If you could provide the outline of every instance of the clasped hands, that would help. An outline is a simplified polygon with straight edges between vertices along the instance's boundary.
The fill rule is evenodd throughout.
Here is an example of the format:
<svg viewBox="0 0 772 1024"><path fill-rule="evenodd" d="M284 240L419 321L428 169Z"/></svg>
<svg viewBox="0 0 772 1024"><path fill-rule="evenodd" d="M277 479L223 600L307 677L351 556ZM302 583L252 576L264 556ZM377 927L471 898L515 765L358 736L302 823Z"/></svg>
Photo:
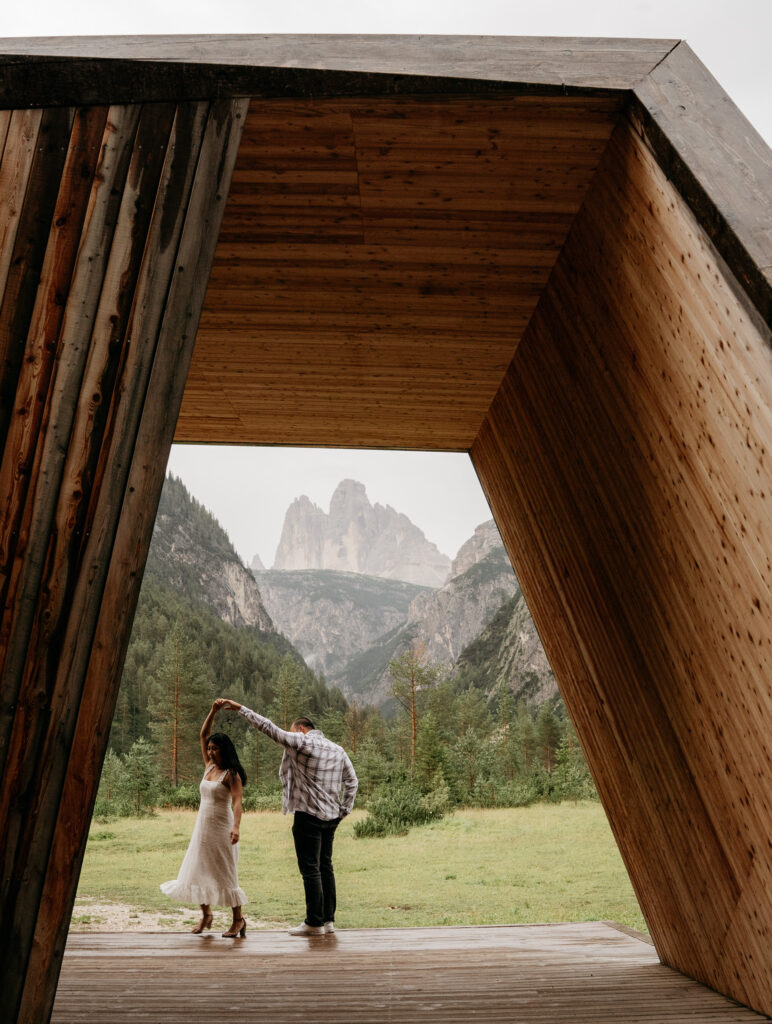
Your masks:
<svg viewBox="0 0 772 1024"><path fill-rule="evenodd" d="M226 698L217 698L213 703L213 709L215 712L223 709L229 709L237 711L243 706L240 703Z"/></svg>

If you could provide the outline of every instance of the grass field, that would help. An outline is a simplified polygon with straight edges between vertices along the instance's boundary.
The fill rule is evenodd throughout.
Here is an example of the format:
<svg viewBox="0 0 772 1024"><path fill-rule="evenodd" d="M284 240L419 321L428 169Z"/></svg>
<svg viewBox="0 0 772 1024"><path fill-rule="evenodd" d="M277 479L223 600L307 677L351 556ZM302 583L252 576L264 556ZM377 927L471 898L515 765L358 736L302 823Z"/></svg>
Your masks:
<svg viewBox="0 0 772 1024"><path fill-rule="evenodd" d="M398 838L354 839L352 827L360 811L344 821L336 833L335 860L338 889L338 924L349 928L443 925L464 925L612 920L643 931L645 925L601 806L589 803L541 805L515 809L464 810ZM196 918L159 892L159 883L175 877L192 833L195 811L161 811L153 818L120 819L92 825L78 892L80 906L85 899L126 904L138 910L170 915L159 922L161 927L180 927ZM291 819L275 812L245 813L241 832L239 880L249 899L247 918L274 928L303 918L302 886L297 870L290 831ZM76 909L73 924L88 927L88 918Z"/></svg>

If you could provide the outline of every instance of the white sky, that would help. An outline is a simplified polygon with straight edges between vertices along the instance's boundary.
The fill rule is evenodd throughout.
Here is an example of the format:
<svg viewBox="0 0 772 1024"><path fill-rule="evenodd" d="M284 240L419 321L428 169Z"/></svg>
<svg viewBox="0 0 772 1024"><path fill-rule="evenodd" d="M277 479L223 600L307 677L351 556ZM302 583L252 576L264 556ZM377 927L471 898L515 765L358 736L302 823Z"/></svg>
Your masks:
<svg viewBox="0 0 772 1024"><path fill-rule="evenodd" d="M302 492L327 512L332 492L342 479L353 478L365 485L370 502L390 505L407 516L446 554L452 557L478 524L492 517L469 459L466 454L290 448L206 448L199 446L177 445L173 448L168 468L182 479L190 491L214 513L227 530L238 552L249 563L256 551L267 568L272 565L287 506Z"/></svg>
<svg viewBox="0 0 772 1024"><path fill-rule="evenodd" d="M213 33L401 33L651 37L685 39L761 134L772 144L772 0L462 0L286 0L269 4L255 0L139 0L124 4L109 4L101 0L33 0L4 4L1 36ZM490 514L467 455L453 454L199 447L174 446L169 465L201 502L214 512L247 562L256 551L268 566L272 563L286 507L302 492L327 511L332 490L346 476L365 483L370 501L389 504L407 515L450 557Z"/></svg>

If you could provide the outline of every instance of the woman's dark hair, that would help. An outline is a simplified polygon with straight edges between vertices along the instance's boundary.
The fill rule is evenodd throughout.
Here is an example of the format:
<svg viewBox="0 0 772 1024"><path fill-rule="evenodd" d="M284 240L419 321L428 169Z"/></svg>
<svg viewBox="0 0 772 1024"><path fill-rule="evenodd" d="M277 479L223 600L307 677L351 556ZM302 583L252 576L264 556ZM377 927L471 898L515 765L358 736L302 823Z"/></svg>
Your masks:
<svg viewBox="0 0 772 1024"><path fill-rule="evenodd" d="M243 785L246 785L247 779L246 773L240 762L233 743L227 734L221 733L212 733L208 738L207 743L210 742L219 749L221 755L222 767L240 776Z"/></svg>

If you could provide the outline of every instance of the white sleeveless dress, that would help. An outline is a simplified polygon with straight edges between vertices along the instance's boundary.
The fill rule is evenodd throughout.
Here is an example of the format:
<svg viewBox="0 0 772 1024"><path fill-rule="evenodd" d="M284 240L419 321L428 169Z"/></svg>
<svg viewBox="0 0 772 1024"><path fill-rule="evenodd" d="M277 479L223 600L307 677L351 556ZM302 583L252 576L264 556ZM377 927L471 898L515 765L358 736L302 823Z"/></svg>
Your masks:
<svg viewBox="0 0 772 1024"><path fill-rule="evenodd" d="M200 785L200 806L190 843L179 871L177 879L163 883L160 887L164 894L180 902L233 907L246 904L246 896L238 884L238 844L231 844L230 833L234 822L230 790L222 783L228 772L218 773L211 764L205 772Z"/></svg>

